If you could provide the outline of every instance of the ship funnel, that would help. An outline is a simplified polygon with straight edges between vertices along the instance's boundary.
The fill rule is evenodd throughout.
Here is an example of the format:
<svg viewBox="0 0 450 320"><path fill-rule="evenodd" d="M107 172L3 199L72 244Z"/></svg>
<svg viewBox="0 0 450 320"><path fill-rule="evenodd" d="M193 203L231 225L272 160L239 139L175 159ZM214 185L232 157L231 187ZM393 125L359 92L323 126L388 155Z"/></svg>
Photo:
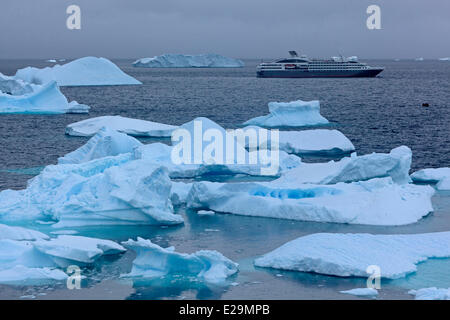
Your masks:
<svg viewBox="0 0 450 320"><path fill-rule="evenodd" d="M296 51L289 51L289 53L292 58L297 57L298 57L298 55Z"/></svg>

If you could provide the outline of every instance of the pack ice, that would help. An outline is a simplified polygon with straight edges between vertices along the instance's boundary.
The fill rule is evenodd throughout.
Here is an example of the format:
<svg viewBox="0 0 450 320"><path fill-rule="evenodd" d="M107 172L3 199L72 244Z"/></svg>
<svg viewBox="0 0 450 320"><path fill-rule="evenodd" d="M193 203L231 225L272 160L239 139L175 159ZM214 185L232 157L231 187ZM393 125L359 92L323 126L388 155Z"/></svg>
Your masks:
<svg viewBox="0 0 450 320"><path fill-rule="evenodd" d="M344 154L348 154L355 150L355 148L351 141L342 133L338 130L320 129L316 129L312 130L292 131L279 131L279 149L291 154L294 154L308 156L334 156ZM250 129L254 129L258 134L258 147L264 149L270 148L271 144L271 136L266 129L255 126L248 126L242 129L246 132ZM249 146L249 139L246 143L247 147Z"/></svg>
<svg viewBox="0 0 450 320"><path fill-rule="evenodd" d="M134 67L161 68L235 68L244 66L244 62L240 60L227 57L217 54L186 55L184 54L163 54L165 55L156 56L152 58L143 58L136 60L133 64Z"/></svg>
<svg viewBox="0 0 450 320"><path fill-rule="evenodd" d="M312 126L328 124L328 120L320 114L320 102L316 100L312 101L308 101L296 100L298 101L286 102L271 102L268 104L269 114L264 116L253 118L245 122L244 125L252 125L271 128L272 127L295 127Z"/></svg>
<svg viewBox="0 0 450 320"><path fill-rule="evenodd" d="M424 288L416 290L411 290L407 293L414 295L416 300L450 300L450 288L447 289L443 288L429 287L431 288Z"/></svg>
<svg viewBox="0 0 450 320"><path fill-rule="evenodd" d="M137 237L137 242L131 239L121 243L126 247L136 252L137 256L133 263L132 269L130 273L122 276L137 278L152 278L168 276L177 276L198 278L208 282L218 283L223 281L230 276L238 272L238 264L227 258L217 251L205 250L201 250L191 254L186 254L175 252L175 247L163 248L148 240Z"/></svg>
<svg viewBox="0 0 450 320"><path fill-rule="evenodd" d="M441 190L450 190L450 168L447 167L443 168L433 168L423 169L415 172L410 176L414 182L423 183L430 183L432 184L436 183L436 189Z"/></svg>
<svg viewBox="0 0 450 320"><path fill-rule="evenodd" d="M292 185L304 183L325 184L335 184L339 182L354 182L390 176L395 183L402 184L410 182L409 172L412 159L412 152L407 146L402 146L394 149L389 154L379 153L374 153L362 156L358 156L354 153L349 157L342 158L339 162L331 161L324 163L304 163L283 173L282 177L276 180L272 183L280 186L287 185Z"/></svg>
<svg viewBox="0 0 450 320"><path fill-rule="evenodd" d="M253 216L307 221L378 225L403 225L413 223L425 216L433 210L431 200L434 190L429 186L418 186L410 184L399 185L393 182L391 177L348 183L339 183L332 185L306 184L279 184L275 182L249 183L224 183L198 182L194 183L187 198L187 206L199 210L212 210L217 212Z"/></svg>
<svg viewBox="0 0 450 320"><path fill-rule="evenodd" d="M113 85L127 85L142 84L141 82L126 74L113 63L109 60L104 58L90 57L84 57L62 65L57 64L51 67L47 67L42 69L31 67L20 69L16 72L15 79L20 79L30 83L42 85L55 80L59 86L90 86Z"/></svg>
<svg viewBox="0 0 450 320"><path fill-rule="evenodd" d="M113 157L105 157L78 164L69 164L49 165L40 174L29 181L26 190L5 190L0 193L0 221L10 221L33 220L38 219L58 222L55 226L142 224L176 224L184 222L182 216L174 214L170 198L171 183L166 169L144 160L133 161L130 152Z"/></svg>
<svg viewBox="0 0 450 320"><path fill-rule="evenodd" d="M319 273L329 275L347 277L351 276L362 277L368 277L366 270L369 266L374 265L380 268L382 278L395 279L403 277L410 273L415 272L417 264L431 258L450 258L450 232L441 232L437 233L389 235L355 234L321 233L313 234L293 240L253 261L256 266L287 270Z"/></svg>
<svg viewBox="0 0 450 320"><path fill-rule="evenodd" d="M102 116L84 120L74 123L68 125L65 131L67 135L76 136L82 136L86 137L94 135L104 126L129 135L143 137L170 137L173 130L178 127L170 125L155 122L118 116Z"/></svg>
<svg viewBox="0 0 450 320"><path fill-rule="evenodd" d="M0 283L25 285L30 284L41 284L64 280L68 277L61 269L74 264L81 267L92 264L100 257L104 255L116 254L126 250L122 246L112 241L78 236L61 236L51 239L47 236L37 231L18 227L0 225L1 238L0 239Z"/></svg>
<svg viewBox="0 0 450 320"><path fill-rule="evenodd" d="M22 114L26 113L35 114L50 114L73 113L89 113L89 106L82 104L78 104L75 100L69 103L66 97L60 91L56 82L52 81L43 85L35 85L0 75L0 113L17 113Z"/></svg>

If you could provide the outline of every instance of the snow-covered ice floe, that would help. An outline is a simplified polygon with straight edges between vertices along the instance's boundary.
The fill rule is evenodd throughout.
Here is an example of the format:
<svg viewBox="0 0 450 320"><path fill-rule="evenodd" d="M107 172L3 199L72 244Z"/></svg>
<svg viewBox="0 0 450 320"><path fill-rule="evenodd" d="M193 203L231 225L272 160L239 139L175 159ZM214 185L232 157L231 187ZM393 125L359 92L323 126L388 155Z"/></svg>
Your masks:
<svg viewBox="0 0 450 320"><path fill-rule="evenodd" d="M165 54L160 56L156 56L151 58L143 58L136 60L133 64L134 67L161 68L231 68L242 67L244 66L244 62L240 60L231 58L216 54L187 55L183 54Z"/></svg>
<svg viewBox="0 0 450 320"><path fill-rule="evenodd" d="M434 191L433 187L408 184L399 185L393 182L391 177L373 179L366 181L347 183L339 183L332 185L305 184L291 183L264 182L258 183L226 183L198 182L194 183L187 198L187 206L199 210L212 210L217 212L251 216L287 219L306 221L377 225L403 225L416 222L423 217L433 211L431 200Z"/></svg>
<svg viewBox="0 0 450 320"><path fill-rule="evenodd" d="M376 289L372 288L356 288L350 290L340 291L341 293L358 296L372 297L378 295L378 291Z"/></svg>
<svg viewBox="0 0 450 320"><path fill-rule="evenodd" d="M143 144L136 139L123 133L113 130L108 127L103 127L84 145L76 150L65 155L65 156L58 159L58 164L74 164L87 162L92 160L109 156L115 156L121 154L133 152L134 149L142 145Z"/></svg>
<svg viewBox="0 0 450 320"><path fill-rule="evenodd" d="M270 114L254 118L253 118L245 122L244 125L253 125L263 127L295 127L312 126L328 124L330 122L320 114L320 102L316 100L308 101L296 100L298 101L286 102L270 102L268 105Z"/></svg>
<svg viewBox="0 0 450 320"><path fill-rule="evenodd" d="M352 153L355 149L355 148L351 141L341 132L337 130L323 129L312 129L314 130L291 131L279 131L279 149L288 153L309 156L333 156ZM243 128L244 132L247 132L247 130L252 129L258 132L258 148L270 148L271 144L271 136L267 130L256 126L248 126ZM246 146L249 147L249 140L246 140Z"/></svg>
<svg viewBox="0 0 450 320"><path fill-rule="evenodd" d="M432 168L424 169L414 172L411 177L414 182L423 183L427 183L436 184L436 189L441 190L450 190L450 167L446 167L444 168Z"/></svg>
<svg viewBox="0 0 450 320"><path fill-rule="evenodd" d="M238 272L238 264L227 258L217 251L207 250L201 250L191 254L186 254L175 252L175 247L163 248L148 240L137 237L137 242L131 239L121 243L126 247L136 252L137 256L133 263L132 269L130 273L122 276L137 278L154 278L168 276L174 276L191 277L209 282L217 283L225 281L228 277Z"/></svg>
<svg viewBox="0 0 450 320"><path fill-rule="evenodd" d="M68 102L67 98L62 94L56 82L52 81L43 85L31 85L18 82L11 82L8 84L9 90L4 84L3 89L6 92L0 91L0 113L15 113L24 114L28 113L33 114L51 114L74 113L88 113L90 107L86 105L77 103L76 101ZM2 81L0 80L0 90L2 90ZM16 86L15 84L20 84Z"/></svg>
<svg viewBox="0 0 450 320"><path fill-rule="evenodd" d="M59 222L56 226L61 227L65 226L119 224L161 224L166 225L183 223L183 219L181 215L174 214L170 198L171 182L168 175L167 169L144 160L131 161L131 154L127 153L112 157L106 157L79 164L69 164L49 165L40 174L29 181L26 190L5 190L0 193L0 221L41 220L51 220Z"/></svg>
<svg viewBox="0 0 450 320"><path fill-rule="evenodd" d="M99 258L104 255L117 254L125 251L126 249L113 241L100 239L76 236L60 236L57 238L49 239L46 235L42 236L38 231L14 227L9 227L8 233L2 233L2 237L0 240L0 283L25 285L26 284L40 284L63 280L68 277L60 268L65 268L70 265L84 266L92 264ZM2 226L3 231L6 226Z"/></svg>
<svg viewBox="0 0 450 320"><path fill-rule="evenodd" d="M394 149L389 154L381 153L376 153L360 156L353 154L349 157L346 157L337 162L331 161L324 163L303 163L295 168L284 172L282 176L273 182L281 186L289 184L290 185L297 183L334 184L340 182L351 182L360 181L389 176L397 183L401 184L410 182L409 172L412 159L412 152L407 146L402 146Z"/></svg>
<svg viewBox="0 0 450 320"><path fill-rule="evenodd" d="M170 137L173 130L177 128L176 126L149 121L118 116L102 116L84 120L68 125L65 131L67 135L76 136L91 136L95 134L103 127L107 127L132 136L149 137Z"/></svg>
<svg viewBox="0 0 450 320"><path fill-rule="evenodd" d="M31 67L20 69L16 72L15 78L23 80L30 83L42 85L55 80L59 86L90 86L113 85L129 85L142 84L141 82L126 74L112 62L106 58L88 57L84 57L62 65L57 64L51 67L47 67L42 69Z"/></svg>
<svg viewBox="0 0 450 320"><path fill-rule="evenodd" d="M259 267L266 267L287 270L309 272L346 277L352 276L361 277L368 277L367 268L373 265L380 267L381 278L395 279L404 277L408 274L416 271L417 264L431 258L450 258L450 232L439 232L437 233L384 235L358 234L318 233L298 238L285 244L255 260L254 264Z"/></svg>
<svg viewBox="0 0 450 320"><path fill-rule="evenodd" d="M416 290L411 290L407 293L414 295L416 300L450 300L450 288L447 289L443 288L429 287L431 288L424 288Z"/></svg>

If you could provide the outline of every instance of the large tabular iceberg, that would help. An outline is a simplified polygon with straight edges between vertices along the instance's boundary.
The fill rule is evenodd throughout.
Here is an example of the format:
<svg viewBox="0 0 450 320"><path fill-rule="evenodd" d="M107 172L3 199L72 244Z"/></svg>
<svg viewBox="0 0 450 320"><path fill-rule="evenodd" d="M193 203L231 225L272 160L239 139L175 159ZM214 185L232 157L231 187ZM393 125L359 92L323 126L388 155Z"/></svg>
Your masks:
<svg viewBox="0 0 450 320"><path fill-rule="evenodd" d="M432 287L430 288L424 288L416 290L411 290L407 293L414 295L416 300L450 300L450 289Z"/></svg>
<svg viewBox="0 0 450 320"><path fill-rule="evenodd" d="M381 278L395 279L403 277L412 272L416 272L416 265L430 258L450 258L450 232L437 233L394 235L348 234L318 233L299 238L289 242L255 260L255 266L296 271L313 272L322 274L347 277L351 276L368 277L367 268L374 265L380 268Z"/></svg>
<svg viewBox="0 0 450 320"><path fill-rule="evenodd" d="M253 125L263 127L295 127L312 126L328 124L328 120L320 114L320 102L316 100L312 101L308 101L296 100L298 101L286 102L270 102L268 105L270 114L254 118L253 118L245 122L244 125Z"/></svg>
<svg viewBox="0 0 450 320"><path fill-rule="evenodd" d="M123 245L137 253L137 257L133 262L133 267L129 274L123 275L126 277L151 278L167 276L200 278L208 282L221 282L238 271L238 264L227 258L217 251L205 250L198 251L192 254L176 253L174 247L163 248L147 240L138 237L137 241L131 240L122 243Z"/></svg>
<svg viewBox="0 0 450 320"><path fill-rule="evenodd" d="M52 81L43 85L23 86L24 90L20 92L19 87L11 91L19 94L17 95L0 92L0 113L14 113L47 114L76 113L87 113L90 109L88 105L78 104L75 100L69 103L67 99L60 91L56 82ZM25 88L32 88L30 92Z"/></svg>
<svg viewBox="0 0 450 320"><path fill-rule="evenodd" d="M379 225L401 225L413 223L425 216L433 210L431 200L434 189L428 186L418 186L410 184L397 185L390 177L358 182L348 183L340 183L333 185L299 184L295 182L288 184L279 184L275 182L249 183L223 183L201 182L194 183L187 198L187 206L199 210L213 210L217 212L251 216L276 218L307 221Z"/></svg>
<svg viewBox="0 0 450 320"><path fill-rule="evenodd" d="M40 174L29 181L27 189L18 191L12 190L5 190L0 193L0 221L12 221L42 219L60 222L56 226L63 226L121 224L176 224L184 222L182 216L174 214L170 198L171 183L166 169L144 160L132 161L131 154L127 153L112 157L106 157L79 164L64 164L47 166Z"/></svg>
<svg viewBox="0 0 450 320"><path fill-rule="evenodd" d="M152 58L143 58L136 60L132 65L136 67L159 68L231 68L242 67L244 66L244 62L240 60L226 57L216 54L187 55L181 54L165 54L160 56L156 56Z"/></svg>
<svg viewBox="0 0 450 320"><path fill-rule="evenodd" d="M401 184L410 182L409 172L412 159L412 152L407 146L402 146L392 150L389 154L376 153L360 156L354 154L350 157L346 157L337 162L333 161L325 163L303 163L295 168L284 172L282 176L272 183L280 186L305 183L326 184L334 184L340 182L353 182L366 180L383 177L391 176L394 182Z"/></svg>
<svg viewBox="0 0 450 320"><path fill-rule="evenodd" d="M102 116L84 120L68 125L65 131L67 135L76 136L91 136L95 134L103 127L107 127L133 136L146 137L170 137L173 130L177 128L176 126L149 121L137 119L128 118L120 116Z"/></svg>
<svg viewBox="0 0 450 320"><path fill-rule="evenodd" d="M439 190L450 190L450 168L434 168L424 169L414 172L411 177L414 182L423 183L432 183L432 184L436 183L436 188Z"/></svg>
<svg viewBox="0 0 450 320"><path fill-rule="evenodd" d="M92 160L109 156L115 156L121 154L134 152L134 149L142 145L138 140L125 134L112 130L107 127L102 127L87 143L76 150L58 159L58 164L72 164L88 162Z"/></svg>
<svg viewBox="0 0 450 320"><path fill-rule="evenodd" d="M18 70L15 76L16 79L20 79L30 83L42 85L55 80L59 86L76 86L127 85L142 84L141 82L126 74L113 63L109 60L104 58L90 57L85 57L70 62L63 65L55 65L51 67L47 67L42 69L31 67Z"/></svg>

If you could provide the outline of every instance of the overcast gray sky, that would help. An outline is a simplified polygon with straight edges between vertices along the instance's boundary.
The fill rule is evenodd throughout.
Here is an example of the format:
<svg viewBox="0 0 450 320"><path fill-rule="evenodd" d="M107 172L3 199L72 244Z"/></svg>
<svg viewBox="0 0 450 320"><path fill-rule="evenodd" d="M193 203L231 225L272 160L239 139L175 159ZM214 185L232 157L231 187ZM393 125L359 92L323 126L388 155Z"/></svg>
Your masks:
<svg viewBox="0 0 450 320"><path fill-rule="evenodd" d="M450 0L270 0L0 0L0 58L73 58L90 55L112 58L133 58L146 57L167 53L216 53L241 58L266 58L287 56L287 50L297 50L314 57L329 57L340 52L345 56L356 55L362 58L412 58L417 57L434 58L450 56ZM366 7L374 3L381 7L381 30L368 30L366 26ZM73 3L81 7L81 30L67 30L66 25L66 8Z"/></svg>

